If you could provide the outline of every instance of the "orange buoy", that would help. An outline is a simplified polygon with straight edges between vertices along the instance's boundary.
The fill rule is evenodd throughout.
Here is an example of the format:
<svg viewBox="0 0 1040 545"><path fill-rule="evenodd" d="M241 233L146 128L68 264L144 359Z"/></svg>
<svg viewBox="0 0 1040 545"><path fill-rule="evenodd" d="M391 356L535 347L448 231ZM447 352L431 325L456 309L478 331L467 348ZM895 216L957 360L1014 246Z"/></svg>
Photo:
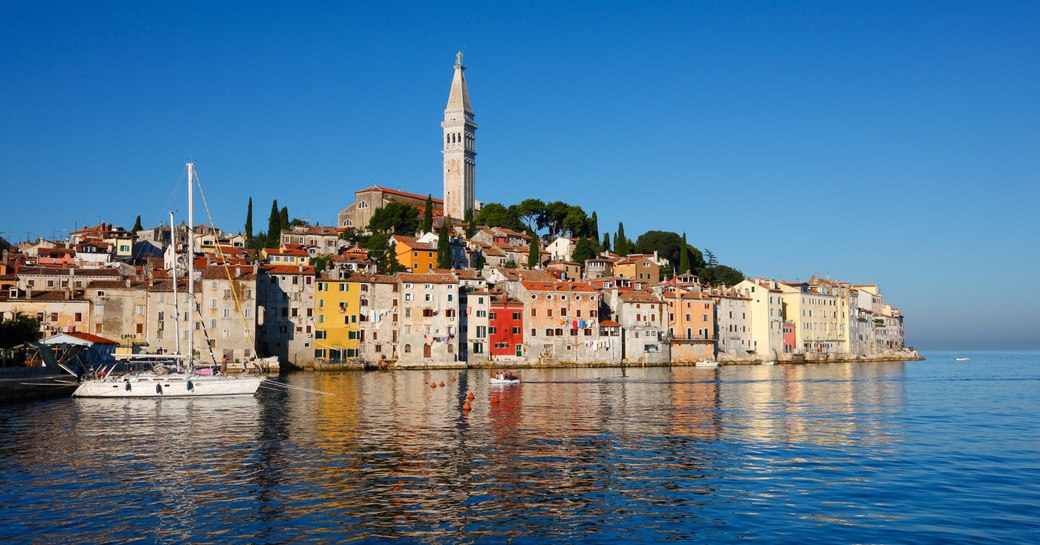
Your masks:
<svg viewBox="0 0 1040 545"><path fill-rule="evenodd" d="M463 411L470 411L471 409L471 405L469 401L466 401L462 407Z"/></svg>
<svg viewBox="0 0 1040 545"><path fill-rule="evenodd" d="M497 404L499 403L499 399L498 396L492 396L491 401L492 404Z"/></svg>
<svg viewBox="0 0 1040 545"><path fill-rule="evenodd" d="M436 382L431 382L430 384L431 388L436 388L437 386Z"/></svg>
<svg viewBox="0 0 1040 545"><path fill-rule="evenodd" d="M439 385L440 387L444 387L445 385L444 381L442 381L444 380L440 381Z"/></svg>
<svg viewBox="0 0 1040 545"><path fill-rule="evenodd" d="M467 400L472 401L475 397L475 395L471 392L469 392L467 396Z"/></svg>
<svg viewBox="0 0 1040 545"><path fill-rule="evenodd" d="M455 377L451 377L450 380L452 382L456 382L456 378Z"/></svg>

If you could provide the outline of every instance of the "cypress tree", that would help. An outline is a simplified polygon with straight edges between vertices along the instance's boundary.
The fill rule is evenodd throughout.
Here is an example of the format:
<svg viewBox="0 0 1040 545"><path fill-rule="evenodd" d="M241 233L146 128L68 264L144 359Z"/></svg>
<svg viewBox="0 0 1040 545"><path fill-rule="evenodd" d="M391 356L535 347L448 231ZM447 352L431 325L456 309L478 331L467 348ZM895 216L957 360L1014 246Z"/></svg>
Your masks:
<svg viewBox="0 0 1040 545"><path fill-rule="evenodd" d="M424 233L428 233L433 231L433 211L432 194L428 194L428 197L425 203L424 217L418 231Z"/></svg>
<svg viewBox="0 0 1040 545"><path fill-rule="evenodd" d="M595 239L599 239L598 222L597 214L594 210L589 220L587 236Z"/></svg>
<svg viewBox="0 0 1040 545"><path fill-rule="evenodd" d="M404 266L398 261L396 249L396 242L391 242L388 248L386 273L393 274L404 271Z"/></svg>
<svg viewBox="0 0 1040 545"><path fill-rule="evenodd" d="M609 232L604 232L603 236L602 249L605 252L611 252L610 241L610 237Z"/></svg>
<svg viewBox="0 0 1040 545"><path fill-rule="evenodd" d="M248 201L247 214L245 225L245 235L247 239L252 238L252 217L253 213L252 206L252 201L251 196Z"/></svg>
<svg viewBox="0 0 1040 545"><path fill-rule="evenodd" d="M282 207L280 214L280 229L286 229L289 227L290 223L289 219L289 215L287 207ZM280 233L278 233L277 237L280 237Z"/></svg>
<svg viewBox="0 0 1040 545"><path fill-rule="evenodd" d="M690 270L689 250L688 249L686 233L684 232L682 236L682 244L680 249L679 270L679 274L687 274Z"/></svg>
<svg viewBox="0 0 1040 545"><path fill-rule="evenodd" d="M141 222L141 218L139 214L136 218L132 231L135 232L143 230L143 228Z"/></svg>
<svg viewBox="0 0 1040 545"><path fill-rule="evenodd" d="M280 237L281 223L277 200L275 199L272 203L272 207L269 219L269 226L267 232L267 241L266 245L269 247L276 247Z"/></svg>
<svg viewBox="0 0 1040 545"><path fill-rule="evenodd" d="M444 216L438 235L437 258L437 268L444 269L451 269L451 254L449 234L449 224L452 222L450 216Z"/></svg>
<svg viewBox="0 0 1040 545"><path fill-rule="evenodd" d="M615 250L616 253L621 256L625 256L631 252L629 248L630 244L624 233L623 223L619 222L618 229L614 242Z"/></svg>
<svg viewBox="0 0 1040 545"><path fill-rule="evenodd" d="M476 233L476 227L475 223L474 212L472 208L466 210L464 220L466 224L465 233L468 240Z"/></svg>
<svg viewBox="0 0 1040 545"><path fill-rule="evenodd" d="M528 232L531 236L531 241L529 246L528 263L528 268L534 269L538 266L540 259L540 251L538 239L534 232Z"/></svg>

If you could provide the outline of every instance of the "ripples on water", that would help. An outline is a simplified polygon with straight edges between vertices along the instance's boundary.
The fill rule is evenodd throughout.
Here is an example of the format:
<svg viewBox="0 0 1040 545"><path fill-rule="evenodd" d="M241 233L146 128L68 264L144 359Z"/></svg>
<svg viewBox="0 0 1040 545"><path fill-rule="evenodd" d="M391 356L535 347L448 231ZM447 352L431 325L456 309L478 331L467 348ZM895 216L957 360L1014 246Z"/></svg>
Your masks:
<svg viewBox="0 0 1040 545"><path fill-rule="evenodd" d="M330 392L327 397L297 391L265 391L255 399L58 400L0 407L0 540L4 543L104 542L185 543L321 543L391 539L430 543L491 542L745 541L839 543L1037 542L1040 538L1040 425L1034 417L1040 404L1040 357L1034 353L974 355L972 362L953 362L954 354L934 354L925 362L760 367L526 370L522 386L489 387L486 371L294 374L285 379L292 385ZM461 410L468 390L477 395L469 414ZM447 387L429 388L430 382L443 380Z"/></svg>

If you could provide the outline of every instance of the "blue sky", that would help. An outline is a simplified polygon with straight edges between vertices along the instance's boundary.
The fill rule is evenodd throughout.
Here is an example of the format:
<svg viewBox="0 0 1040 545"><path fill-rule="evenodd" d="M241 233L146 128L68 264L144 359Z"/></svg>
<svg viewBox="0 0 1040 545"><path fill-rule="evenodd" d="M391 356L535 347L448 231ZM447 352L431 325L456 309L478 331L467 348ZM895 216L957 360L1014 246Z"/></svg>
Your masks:
<svg viewBox="0 0 1040 545"><path fill-rule="evenodd" d="M218 226L241 230L248 196L254 198L256 224L263 226L274 197L295 216L330 225L357 189L377 184L425 194L441 192L440 126L456 50L463 49L478 130L477 198L510 204L528 197L567 201L598 212L601 230L614 230L622 220L629 237L650 229L686 231L690 242L750 275L804 280L814 273L863 283L876 281L907 316L908 342L924 348L1040 347L1040 290L1028 286L1040 268L1040 190L1040 32L1040 4L1033 2L766 3L768 2L628 2L282 3L6 3L0 12L0 158L4 166L0 233L9 240L58 235L102 219L129 227L139 213L146 225L160 222L169 209L184 212L183 162L195 159Z"/></svg>

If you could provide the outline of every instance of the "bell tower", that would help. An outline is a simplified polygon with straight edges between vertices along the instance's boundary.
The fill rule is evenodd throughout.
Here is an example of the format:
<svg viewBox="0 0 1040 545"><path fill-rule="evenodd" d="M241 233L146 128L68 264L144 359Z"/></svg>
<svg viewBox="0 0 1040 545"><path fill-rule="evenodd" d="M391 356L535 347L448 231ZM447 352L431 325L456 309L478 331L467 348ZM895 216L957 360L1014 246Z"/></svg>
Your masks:
<svg viewBox="0 0 1040 545"><path fill-rule="evenodd" d="M461 220L465 215L466 211L474 208L475 198L475 132L477 128L471 106L464 73L465 68L462 62L463 53L459 51L456 55L453 79L442 126L443 130L443 147L444 183L443 208L444 214L456 220Z"/></svg>

